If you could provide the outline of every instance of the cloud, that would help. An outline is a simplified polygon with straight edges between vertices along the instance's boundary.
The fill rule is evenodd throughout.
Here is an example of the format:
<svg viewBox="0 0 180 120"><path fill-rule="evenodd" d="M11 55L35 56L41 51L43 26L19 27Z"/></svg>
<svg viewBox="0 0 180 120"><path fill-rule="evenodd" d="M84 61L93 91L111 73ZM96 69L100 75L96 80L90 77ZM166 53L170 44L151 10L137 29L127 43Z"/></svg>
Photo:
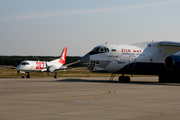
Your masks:
<svg viewBox="0 0 180 120"><path fill-rule="evenodd" d="M180 1L178 0L171 1L173 0L169 1L163 1L151 3L139 5L126 6L122 7L105 8L99 9L92 9L84 10L68 11L60 11L44 12L28 13L20 15L11 16L7 17L2 17L2 20L1 18L0 22L10 21L14 21L23 20L32 19L45 18L58 17L68 15L72 15L87 14L102 13L107 12L120 11L134 9L144 8L148 7L161 6L173 4L177 4L180 3Z"/></svg>

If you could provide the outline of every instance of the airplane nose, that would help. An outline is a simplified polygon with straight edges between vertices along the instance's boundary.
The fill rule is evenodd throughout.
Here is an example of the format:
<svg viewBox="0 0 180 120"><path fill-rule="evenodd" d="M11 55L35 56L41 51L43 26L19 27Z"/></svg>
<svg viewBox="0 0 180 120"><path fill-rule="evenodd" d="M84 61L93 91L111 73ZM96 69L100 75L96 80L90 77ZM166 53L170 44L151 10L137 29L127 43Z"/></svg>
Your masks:
<svg viewBox="0 0 180 120"><path fill-rule="evenodd" d="M20 65L19 65L16 67L17 71L20 70Z"/></svg>
<svg viewBox="0 0 180 120"><path fill-rule="evenodd" d="M89 63L90 58L89 55L90 54L86 54L86 55L82 57L81 62L85 63Z"/></svg>

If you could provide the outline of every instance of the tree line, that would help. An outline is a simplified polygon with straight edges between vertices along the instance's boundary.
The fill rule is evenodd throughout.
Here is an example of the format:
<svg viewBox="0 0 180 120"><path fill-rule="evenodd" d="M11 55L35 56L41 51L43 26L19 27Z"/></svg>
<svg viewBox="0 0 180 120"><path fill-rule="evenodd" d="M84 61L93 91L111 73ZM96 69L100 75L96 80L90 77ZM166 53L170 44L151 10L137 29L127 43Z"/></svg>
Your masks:
<svg viewBox="0 0 180 120"><path fill-rule="evenodd" d="M0 65L16 66L20 64L22 61L26 60L30 60L39 61L37 60L42 61L49 61L54 60L59 58L59 56L0 56ZM77 61L77 60L81 60L82 57L78 56L67 56L66 59L66 64ZM72 67L83 67L83 63L82 62L78 62L80 63L77 63L73 65L69 66Z"/></svg>

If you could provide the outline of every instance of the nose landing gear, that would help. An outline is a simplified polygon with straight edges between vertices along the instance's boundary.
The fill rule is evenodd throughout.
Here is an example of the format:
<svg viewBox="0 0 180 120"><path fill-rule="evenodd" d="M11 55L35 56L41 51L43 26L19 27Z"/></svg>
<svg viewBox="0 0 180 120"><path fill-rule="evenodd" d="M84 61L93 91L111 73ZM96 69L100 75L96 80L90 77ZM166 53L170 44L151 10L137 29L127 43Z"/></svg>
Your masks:
<svg viewBox="0 0 180 120"><path fill-rule="evenodd" d="M24 74L23 72L21 78L24 78Z"/></svg>
<svg viewBox="0 0 180 120"><path fill-rule="evenodd" d="M26 78L30 78L30 76L29 71L26 76ZM24 75L26 73L22 73L22 74L21 78L25 78Z"/></svg>

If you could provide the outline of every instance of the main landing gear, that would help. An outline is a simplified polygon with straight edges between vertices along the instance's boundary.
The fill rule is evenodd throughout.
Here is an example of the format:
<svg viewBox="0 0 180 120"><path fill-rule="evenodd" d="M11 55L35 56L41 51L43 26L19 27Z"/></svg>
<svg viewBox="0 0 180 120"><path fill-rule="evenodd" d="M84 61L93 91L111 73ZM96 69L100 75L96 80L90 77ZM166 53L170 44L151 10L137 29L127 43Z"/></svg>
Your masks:
<svg viewBox="0 0 180 120"><path fill-rule="evenodd" d="M119 82L125 83L129 83L130 81L130 77L128 76L124 76L124 74L121 75L123 76L120 76L118 80L119 80ZM113 81L114 77L115 77L115 73L112 73L112 74L109 81Z"/></svg>
<svg viewBox="0 0 180 120"><path fill-rule="evenodd" d="M54 78L57 78L57 73L55 73Z"/></svg>
<svg viewBox="0 0 180 120"><path fill-rule="evenodd" d="M26 77L26 78L30 78L29 71L28 74Z"/></svg>
<svg viewBox="0 0 180 120"><path fill-rule="evenodd" d="M123 75L119 77L119 82L128 83L130 82L130 77L128 76L124 76L124 74L121 74Z"/></svg>

